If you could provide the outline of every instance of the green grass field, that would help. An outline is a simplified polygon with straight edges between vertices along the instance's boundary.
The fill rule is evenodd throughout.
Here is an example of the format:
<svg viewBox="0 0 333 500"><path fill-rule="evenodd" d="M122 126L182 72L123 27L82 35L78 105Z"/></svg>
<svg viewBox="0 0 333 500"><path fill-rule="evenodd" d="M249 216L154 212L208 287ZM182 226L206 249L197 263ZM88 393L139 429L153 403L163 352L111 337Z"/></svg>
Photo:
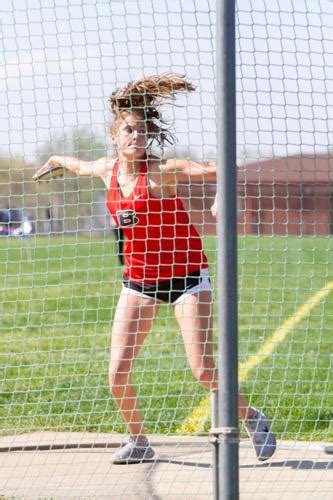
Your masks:
<svg viewBox="0 0 333 500"><path fill-rule="evenodd" d="M112 240L65 237L39 238L20 240L4 238L0 239L0 260L2 284L0 349L2 380L0 399L1 430L3 434L18 433L39 429L83 431L124 432L125 428L109 394L107 378L111 323L121 284L121 270L114 255L115 246ZM333 440L333 394L332 360L333 346L333 292L301 322L290 333L270 357L252 371L242 386L243 391L253 404L265 410L274 421L274 429L280 439L294 439ZM241 362L257 351L267 338L307 300L333 278L333 240L328 238L239 237L239 353ZM163 306L136 364L135 377L148 433L174 433L207 393L195 382L187 365L181 340L171 308ZM211 274L215 276L215 251L216 239L205 237L205 245L211 264ZM204 431L210 429L207 421Z"/></svg>

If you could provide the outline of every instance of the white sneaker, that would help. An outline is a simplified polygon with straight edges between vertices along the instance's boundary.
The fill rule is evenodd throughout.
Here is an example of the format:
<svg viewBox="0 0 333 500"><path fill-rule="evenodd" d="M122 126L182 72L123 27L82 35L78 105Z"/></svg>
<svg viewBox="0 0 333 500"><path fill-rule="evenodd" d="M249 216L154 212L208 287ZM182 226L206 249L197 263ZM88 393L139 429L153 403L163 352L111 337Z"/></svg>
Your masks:
<svg viewBox="0 0 333 500"><path fill-rule="evenodd" d="M265 415L257 410L255 410L255 414L250 418L245 420L244 424L248 434L251 440L255 450L258 460L264 461L272 457L275 452L276 448L276 439L274 435L270 430L267 418Z"/></svg>
<svg viewBox="0 0 333 500"><path fill-rule="evenodd" d="M111 461L113 464L117 464L140 463L150 461L154 457L155 453L154 451L149 445L148 439L144 437L139 439L133 436L131 436L128 443L112 455Z"/></svg>

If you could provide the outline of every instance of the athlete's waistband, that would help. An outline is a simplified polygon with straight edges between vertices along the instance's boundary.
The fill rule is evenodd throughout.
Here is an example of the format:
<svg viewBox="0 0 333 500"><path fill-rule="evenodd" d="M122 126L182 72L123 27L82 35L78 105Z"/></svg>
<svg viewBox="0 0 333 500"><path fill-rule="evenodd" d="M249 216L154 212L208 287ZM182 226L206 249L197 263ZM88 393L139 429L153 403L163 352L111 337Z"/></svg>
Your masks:
<svg viewBox="0 0 333 500"><path fill-rule="evenodd" d="M209 278L209 271L207 267L203 269L199 269L190 273L184 277L176 277L167 281L151 283L143 283L130 280L124 277L123 282L124 290L128 293L156 299L160 301L174 304L185 295L193 295L193 294L203 290L211 290L211 286Z"/></svg>
<svg viewBox="0 0 333 500"><path fill-rule="evenodd" d="M123 276L123 280L130 281L139 284L143 286L151 286L155 287L164 283L168 283L170 280L179 279L184 279L189 276L200 276L201 271L205 270L209 270L208 263L204 263L201 264L199 263L197 268L190 266L189 271L180 274L176 273L171 275L172 276L167 275L156 279L149 277L143 278L139 278L133 277L126 273L126 268Z"/></svg>

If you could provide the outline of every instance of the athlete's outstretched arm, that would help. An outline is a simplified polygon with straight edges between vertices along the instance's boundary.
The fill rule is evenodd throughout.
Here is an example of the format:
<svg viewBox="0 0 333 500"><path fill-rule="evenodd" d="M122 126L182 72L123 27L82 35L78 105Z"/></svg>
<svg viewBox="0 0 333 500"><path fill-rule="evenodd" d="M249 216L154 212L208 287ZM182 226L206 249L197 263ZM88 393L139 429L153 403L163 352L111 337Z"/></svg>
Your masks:
<svg viewBox="0 0 333 500"><path fill-rule="evenodd" d="M172 184L176 184L180 182L191 180L206 182L212 182L216 181L216 162L198 162L190 160L180 159L169 159L160 165L160 170L164 178L164 182Z"/></svg>
<svg viewBox="0 0 333 500"><path fill-rule="evenodd" d="M114 160L105 157L91 162L81 160L77 158L68 156L51 156L42 168L49 166L61 166L78 176L82 176L101 177L105 176L107 172L110 167L110 163Z"/></svg>

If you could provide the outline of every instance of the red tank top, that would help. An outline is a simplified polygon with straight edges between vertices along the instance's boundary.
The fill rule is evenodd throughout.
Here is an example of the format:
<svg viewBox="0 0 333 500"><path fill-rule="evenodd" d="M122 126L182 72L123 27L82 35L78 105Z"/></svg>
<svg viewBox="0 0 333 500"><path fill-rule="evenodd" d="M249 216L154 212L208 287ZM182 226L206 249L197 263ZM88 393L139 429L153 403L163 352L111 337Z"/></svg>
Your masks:
<svg viewBox="0 0 333 500"><path fill-rule="evenodd" d="M169 198L160 199L153 196L149 191L147 183L147 163L143 164L139 173L135 187L130 196L124 197L121 192L117 178L119 163L116 159L112 174L110 186L107 196L107 206L114 220L123 231L126 239L124 248L125 260L125 277L137 282L150 283L169 280L175 277L183 277L202 268L208 268L207 259L203 251L201 239L198 233L190 221L181 199L176 196Z"/></svg>

